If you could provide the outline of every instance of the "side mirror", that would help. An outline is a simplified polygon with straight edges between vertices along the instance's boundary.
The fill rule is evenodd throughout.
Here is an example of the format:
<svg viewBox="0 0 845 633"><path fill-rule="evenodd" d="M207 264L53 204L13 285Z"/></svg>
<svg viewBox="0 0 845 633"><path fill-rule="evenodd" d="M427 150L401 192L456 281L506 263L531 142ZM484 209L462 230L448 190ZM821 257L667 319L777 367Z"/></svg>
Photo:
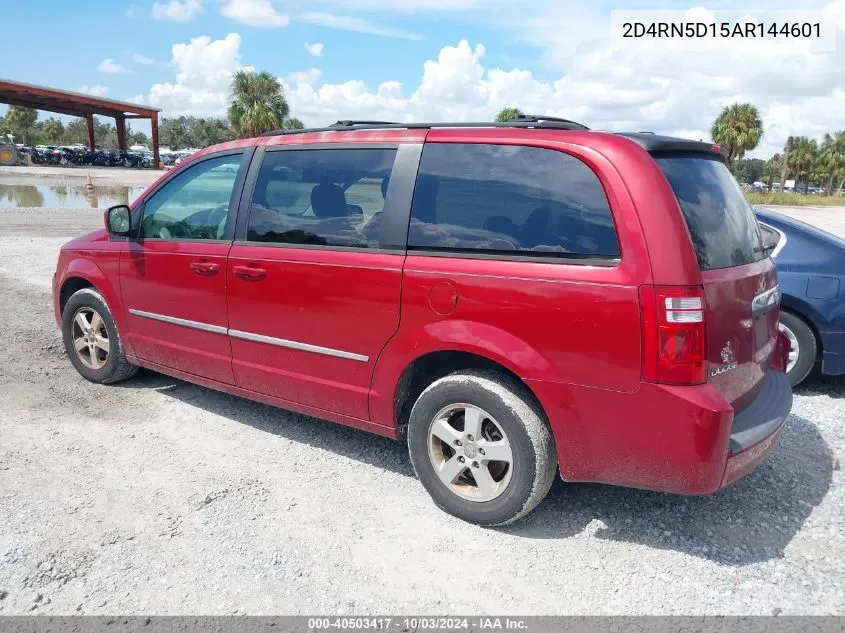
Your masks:
<svg viewBox="0 0 845 633"><path fill-rule="evenodd" d="M112 235L125 236L129 235L131 226L130 215L130 208L126 205L117 205L109 208L106 212L105 223L107 231Z"/></svg>

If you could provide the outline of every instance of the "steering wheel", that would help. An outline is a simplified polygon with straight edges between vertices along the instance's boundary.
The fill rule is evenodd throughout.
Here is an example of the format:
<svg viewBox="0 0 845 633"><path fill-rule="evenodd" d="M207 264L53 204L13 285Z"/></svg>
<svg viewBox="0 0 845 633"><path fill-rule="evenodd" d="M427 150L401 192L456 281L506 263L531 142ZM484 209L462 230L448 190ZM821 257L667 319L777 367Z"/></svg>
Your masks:
<svg viewBox="0 0 845 633"><path fill-rule="evenodd" d="M155 213L144 219L144 223L142 235L146 237L156 237L164 239L172 239L180 237L189 237L188 227L181 222L169 216L162 214Z"/></svg>
<svg viewBox="0 0 845 633"><path fill-rule="evenodd" d="M157 213L148 217L143 232L147 237L158 237L162 239L171 240L180 238L197 239L220 239L225 231L225 227L229 205L221 205L210 210L202 211L194 216L199 215L202 219L198 225L193 225L183 220L178 220L165 214Z"/></svg>

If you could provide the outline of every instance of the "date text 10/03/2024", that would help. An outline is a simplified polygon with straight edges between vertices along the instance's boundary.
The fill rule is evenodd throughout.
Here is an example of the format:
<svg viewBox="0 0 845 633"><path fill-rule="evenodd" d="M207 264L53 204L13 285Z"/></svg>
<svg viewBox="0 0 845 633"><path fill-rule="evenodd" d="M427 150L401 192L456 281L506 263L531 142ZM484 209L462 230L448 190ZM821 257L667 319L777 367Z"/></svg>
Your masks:
<svg viewBox="0 0 845 633"><path fill-rule="evenodd" d="M455 617L422 617L325 617L309 618L307 625L309 631L336 630L344 631L355 630L389 630L412 631L496 631L500 630L527 631L529 627L524 619L505 617L481 617L477 618Z"/></svg>
<svg viewBox="0 0 845 633"><path fill-rule="evenodd" d="M709 37L732 38L821 38L821 23L800 22L790 23L738 23L672 22L624 22L622 26L622 38L700 38Z"/></svg>

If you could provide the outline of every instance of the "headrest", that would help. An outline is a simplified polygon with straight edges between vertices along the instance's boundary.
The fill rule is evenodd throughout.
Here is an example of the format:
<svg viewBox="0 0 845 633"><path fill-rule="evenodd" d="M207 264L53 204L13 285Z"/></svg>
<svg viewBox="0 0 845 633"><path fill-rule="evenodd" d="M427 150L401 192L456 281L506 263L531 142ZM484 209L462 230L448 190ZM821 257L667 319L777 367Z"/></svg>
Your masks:
<svg viewBox="0 0 845 633"><path fill-rule="evenodd" d="M329 183L324 183L316 186L312 189L311 196L311 205L315 215L322 218L342 217L348 215L348 209L343 189L336 185Z"/></svg>

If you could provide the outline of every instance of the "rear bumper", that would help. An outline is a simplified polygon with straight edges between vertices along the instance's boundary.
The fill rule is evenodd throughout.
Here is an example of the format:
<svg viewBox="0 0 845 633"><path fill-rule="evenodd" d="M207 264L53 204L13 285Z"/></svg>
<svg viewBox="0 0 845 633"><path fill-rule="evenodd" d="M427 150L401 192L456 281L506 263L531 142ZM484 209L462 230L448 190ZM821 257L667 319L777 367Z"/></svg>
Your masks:
<svg viewBox="0 0 845 633"><path fill-rule="evenodd" d="M821 369L823 374L834 375L840 375L845 374L845 332L820 332L823 352Z"/></svg>
<svg viewBox="0 0 845 633"><path fill-rule="evenodd" d="M760 394L743 412L735 416L731 406L716 389L709 385L681 387L643 383L636 393L620 393L572 385L534 381L528 383L546 409L555 438L562 477L566 480L604 483L683 494L709 494L729 485L752 470L774 450L779 433L792 405L792 393L783 371L770 370L765 377Z"/></svg>
<svg viewBox="0 0 845 633"><path fill-rule="evenodd" d="M729 454L723 479L720 488L729 485L751 471L759 464L775 449L780 432L792 406L793 396L787 377L783 372L771 371L765 377L761 391L755 401L739 414L734 416L730 437Z"/></svg>

